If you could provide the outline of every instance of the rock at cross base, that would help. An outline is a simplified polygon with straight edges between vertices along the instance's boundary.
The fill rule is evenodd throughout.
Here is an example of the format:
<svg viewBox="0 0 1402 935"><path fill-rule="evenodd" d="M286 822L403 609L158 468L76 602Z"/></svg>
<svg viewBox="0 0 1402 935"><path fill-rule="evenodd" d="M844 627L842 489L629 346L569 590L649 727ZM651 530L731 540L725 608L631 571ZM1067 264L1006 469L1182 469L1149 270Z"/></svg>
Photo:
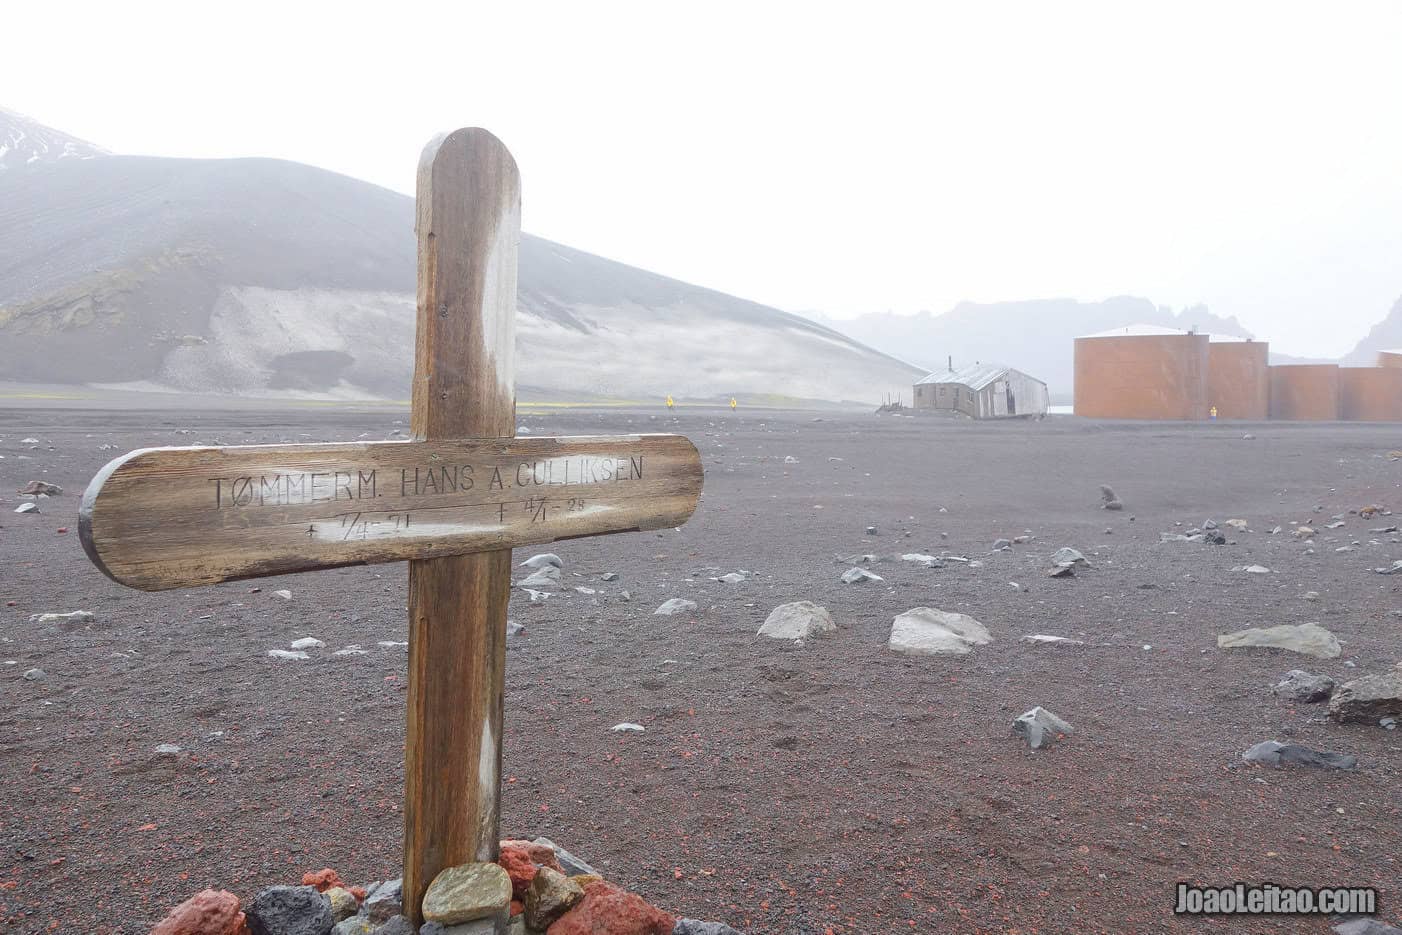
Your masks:
<svg viewBox="0 0 1402 935"><path fill-rule="evenodd" d="M836 630L836 626L826 608L809 601L796 601L779 605L771 611L758 631L758 635L779 639L805 640L811 637Z"/></svg>
<svg viewBox="0 0 1402 935"><path fill-rule="evenodd" d="M548 928L547 935L672 935L676 922L675 917L647 903L639 897L607 882L595 882L586 887L584 899L570 911Z"/></svg>
<svg viewBox="0 0 1402 935"><path fill-rule="evenodd" d="M743 934L723 923L717 922L708 922L691 919L679 919L671 935L741 935Z"/></svg>
<svg viewBox="0 0 1402 935"><path fill-rule="evenodd" d="M1325 675L1317 675L1297 669L1287 672L1272 690L1275 695L1302 703L1313 703L1327 700L1335 689L1335 680Z"/></svg>
<svg viewBox="0 0 1402 935"><path fill-rule="evenodd" d="M1382 718L1402 716L1402 669L1394 669L1386 673L1364 676L1345 683L1336 689L1329 703L1328 717L1338 723L1375 723Z"/></svg>
<svg viewBox="0 0 1402 935"><path fill-rule="evenodd" d="M332 935L372 935L378 923L371 921L368 916L357 915L345 919L337 923L333 930ZM401 918L397 916L392 918Z"/></svg>
<svg viewBox="0 0 1402 935"><path fill-rule="evenodd" d="M670 598L662 604L654 611L654 615L672 615L696 610L698 605L693 601L680 598Z"/></svg>
<svg viewBox="0 0 1402 935"><path fill-rule="evenodd" d="M331 905L333 917L338 923L358 913L359 909L359 901L354 894L347 889L338 885L329 888L323 891Z"/></svg>
<svg viewBox="0 0 1402 935"><path fill-rule="evenodd" d="M525 925L534 929L546 929L584 898L584 889L563 874L549 867L541 867L528 888L524 902Z"/></svg>
<svg viewBox="0 0 1402 935"><path fill-rule="evenodd" d="M151 935L246 935L245 916L240 907L239 899L234 893L207 889L196 894L172 910L151 931Z"/></svg>
<svg viewBox="0 0 1402 935"><path fill-rule="evenodd" d="M1027 741L1029 748L1034 750L1050 746L1058 735L1069 735L1074 731L1070 724L1045 708L1038 706L1021 715L1013 721L1011 730L1014 735L1021 736Z"/></svg>
<svg viewBox="0 0 1402 935"><path fill-rule="evenodd" d="M927 607L917 607L894 618L888 646L893 651L917 655L940 654L966 654L975 646L991 642L992 638L982 623L964 614L949 612Z"/></svg>
<svg viewBox="0 0 1402 935"><path fill-rule="evenodd" d="M330 935L334 926L330 901L312 886L274 886L265 889L258 894L246 910L248 927L253 935Z"/></svg>
<svg viewBox="0 0 1402 935"><path fill-rule="evenodd" d="M548 848L552 852L561 871L572 877L582 874L595 874L595 869L586 862L547 838L543 837L538 837L529 843L535 846ZM550 863L544 860L537 860L538 863Z"/></svg>
<svg viewBox="0 0 1402 935"><path fill-rule="evenodd" d="M503 842L500 849L497 863L505 869L511 880L513 899L523 901L528 888L538 870L538 866L548 866L555 871L564 872L553 854L548 855L550 860L536 860L535 856L544 857L543 850L531 844L520 846Z"/></svg>
<svg viewBox="0 0 1402 935"><path fill-rule="evenodd" d="M1290 765L1300 765L1336 769L1354 769L1358 759L1352 755L1314 750L1297 744L1282 744L1278 741L1270 740L1256 744L1242 754L1242 759L1246 762L1278 767Z"/></svg>
<svg viewBox="0 0 1402 935"><path fill-rule="evenodd" d="M1340 643L1333 633L1315 622L1298 625L1282 625L1266 628L1252 628L1218 636L1218 645L1220 649L1241 648L1266 648L1287 650L1320 658L1337 658L1342 652Z"/></svg>
<svg viewBox="0 0 1402 935"><path fill-rule="evenodd" d="M438 922L446 926L485 918L506 909L511 902L513 891L512 882L505 869L495 863L473 863L446 868L436 876L425 893L421 909L425 920Z"/></svg>
<svg viewBox="0 0 1402 935"><path fill-rule="evenodd" d="M362 907L368 917L374 922L382 922L402 912L402 880L396 879L390 881L374 884L369 888Z"/></svg>

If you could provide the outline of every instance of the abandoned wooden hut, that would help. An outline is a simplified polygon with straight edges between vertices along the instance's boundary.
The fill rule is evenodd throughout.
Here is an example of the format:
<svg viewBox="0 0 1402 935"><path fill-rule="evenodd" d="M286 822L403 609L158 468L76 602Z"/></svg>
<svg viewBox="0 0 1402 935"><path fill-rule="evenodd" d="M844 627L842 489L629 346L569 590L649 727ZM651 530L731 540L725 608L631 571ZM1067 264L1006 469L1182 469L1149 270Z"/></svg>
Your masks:
<svg viewBox="0 0 1402 935"><path fill-rule="evenodd" d="M1006 418L1044 415L1048 411L1049 399L1046 384L1015 369L997 364L978 363L956 370L936 371L914 385L913 408L955 411L977 419Z"/></svg>

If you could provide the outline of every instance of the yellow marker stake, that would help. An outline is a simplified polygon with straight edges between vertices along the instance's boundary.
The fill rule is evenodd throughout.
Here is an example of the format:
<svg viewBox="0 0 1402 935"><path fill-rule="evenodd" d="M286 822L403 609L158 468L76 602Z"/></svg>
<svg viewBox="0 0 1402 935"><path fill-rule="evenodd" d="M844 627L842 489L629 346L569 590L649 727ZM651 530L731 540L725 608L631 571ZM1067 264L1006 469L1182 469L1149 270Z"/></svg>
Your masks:
<svg viewBox="0 0 1402 935"><path fill-rule="evenodd" d="M670 394L666 398L666 406L670 409L674 407L674 401Z"/></svg>
<svg viewBox="0 0 1402 935"><path fill-rule="evenodd" d="M735 410L737 406L737 402L735 398L732 397L729 404L731 409Z"/></svg>

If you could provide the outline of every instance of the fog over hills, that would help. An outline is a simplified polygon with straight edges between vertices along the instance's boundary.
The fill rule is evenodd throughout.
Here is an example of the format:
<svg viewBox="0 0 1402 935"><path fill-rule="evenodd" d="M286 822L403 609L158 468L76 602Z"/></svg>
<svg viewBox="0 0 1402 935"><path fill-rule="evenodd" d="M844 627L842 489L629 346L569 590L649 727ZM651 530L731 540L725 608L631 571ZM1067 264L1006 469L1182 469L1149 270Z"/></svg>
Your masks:
<svg viewBox="0 0 1402 935"><path fill-rule="evenodd" d="M1378 351L1402 348L1402 298L1399 298L1385 318L1371 329L1368 333L1344 359L1346 363L1361 365L1371 365L1375 363Z"/></svg>
<svg viewBox="0 0 1402 935"><path fill-rule="evenodd" d="M927 370L945 369L951 356L956 368L982 360L1010 365L1046 382L1051 393L1066 395L1072 391L1074 338L1125 325L1144 324L1252 337L1234 318L1218 317L1199 305L1177 314L1144 298L1124 296L1096 302L1056 299L987 303L963 302L944 314L921 313L907 316L888 313L868 314L845 320L819 319L868 346L899 356Z"/></svg>
<svg viewBox="0 0 1402 935"><path fill-rule="evenodd" d="M7 247L0 255L0 381L119 384L144 388L249 395L283 394L407 399L413 359L415 248L412 198L314 167L273 159L183 159L112 155L7 113L0 113L0 139L29 141L33 147L0 174L0 225ZM777 397L870 402L906 390L920 371L800 316L647 272L532 236L522 235L516 371L523 398Z"/></svg>

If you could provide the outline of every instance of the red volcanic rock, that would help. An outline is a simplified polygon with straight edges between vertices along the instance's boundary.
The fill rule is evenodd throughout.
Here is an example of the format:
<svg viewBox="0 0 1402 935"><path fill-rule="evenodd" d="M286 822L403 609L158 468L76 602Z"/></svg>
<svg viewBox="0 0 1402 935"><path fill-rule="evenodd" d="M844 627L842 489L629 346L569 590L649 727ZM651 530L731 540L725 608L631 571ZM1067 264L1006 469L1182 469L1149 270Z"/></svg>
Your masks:
<svg viewBox="0 0 1402 935"><path fill-rule="evenodd" d="M550 867L555 870L563 872L553 848L522 839L514 839L499 841L501 848L511 848L526 851L534 863Z"/></svg>
<svg viewBox="0 0 1402 935"><path fill-rule="evenodd" d="M358 900L356 901L363 903L367 894L365 887L361 886L353 886L347 887L348 891Z"/></svg>
<svg viewBox="0 0 1402 935"><path fill-rule="evenodd" d="M513 846L501 847L498 863L507 871L512 883L513 899L523 901L526 892L537 871L536 865L526 850Z"/></svg>
<svg viewBox="0 0 1402 935"><path fill-rule="evenodd" d="M516 916L524 913L524 905L520 900L513 899L510 904L510 916Z"/></svg>
<svg viewBox="0 0 1402 935"><path fill-rule="evenodd" d="M649 904L639 897L607 882L595 882L586 887L584 899L547 929L547 935L671 935L676 923L675 917Z"/></svg>
<svg viewBox="0 0 1402 935"><path fill-rule="evenodd" d="M206 889L198 893L174 909L153 928L150 935L248 935L244 914L240 909L240 900L231 892Z"/></svg>
<svg viewBox="0 0 1402 935"><path fill-rule="evenodd" d="M302 886L313 886L321 893L333 887L340 887L344 885L335 870L330 868L326 868L314 873L310 872L304 874L302 878Z"/></svg>

